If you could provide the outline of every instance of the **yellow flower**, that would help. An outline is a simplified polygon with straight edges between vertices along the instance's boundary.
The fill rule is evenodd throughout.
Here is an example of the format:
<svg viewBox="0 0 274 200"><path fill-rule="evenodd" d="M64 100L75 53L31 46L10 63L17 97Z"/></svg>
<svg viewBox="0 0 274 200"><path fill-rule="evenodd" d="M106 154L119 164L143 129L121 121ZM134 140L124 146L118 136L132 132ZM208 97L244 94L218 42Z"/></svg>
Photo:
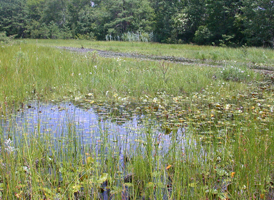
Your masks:
<svg viewBox="0 0 274 200"><path fill-rule="evenodd" d="M167 170L172 167L172 165L168 165L166 168L166 170Z"/></svg>
<svg viewBox="0 0 274 200"><path fill-rule="evenodd" d="M231 172L231 177L233 178L236 172Z"/></svg>
<svg viewBox="0 0 274 200"><path fill-rule="evenodd" d="M91 157L87 157L86 160L87 165L88 164L92 164L94 161L95 160Z"/></svg>

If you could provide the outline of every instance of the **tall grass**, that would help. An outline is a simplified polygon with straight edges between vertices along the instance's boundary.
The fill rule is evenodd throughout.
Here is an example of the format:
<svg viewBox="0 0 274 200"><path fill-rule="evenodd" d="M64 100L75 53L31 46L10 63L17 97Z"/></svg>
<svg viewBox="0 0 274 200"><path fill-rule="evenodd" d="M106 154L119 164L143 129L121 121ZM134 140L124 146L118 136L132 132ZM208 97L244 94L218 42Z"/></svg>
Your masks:
<svg viewBox="0 0 274 200"><path fill-rule="evenodd" d="M152 42L154 38L153 32L149 33L143 32L135 32L137 33L130 32L126 32L128 33L124 33L120 36L112 36L111 34L107 34L106 37L106 41L120 41L137 42Z"/></svg>
<svg viewBox="0 0 274 200"><path fill-rule="evenodd" d="M137 99L144 95L152 95L165 90L168 94L177 95L184 93L198 92L202 90L208 85L213 85L214 91L223 80L219 72L219 68L211 68L191 66L185 66L178 64L173 64L162 61L144 61L129 59L118 58L114 59L101 58L95 53L79 54L37 45L31 45L20 44L9 46L0 46L0 52L1 56L0 71L2 75L0 87L1 91L0 100L2 107L6 105L20 102L24 102L31 98L48 100L53 99L73 99L92 93L96 98L100 99L112 98L115 93L126 96L130 96ZM229 83L229 91L232 93L247 86L243 83L235 82ZM248 82L258 75L250 71L250 77L246 77Z"/></svg>

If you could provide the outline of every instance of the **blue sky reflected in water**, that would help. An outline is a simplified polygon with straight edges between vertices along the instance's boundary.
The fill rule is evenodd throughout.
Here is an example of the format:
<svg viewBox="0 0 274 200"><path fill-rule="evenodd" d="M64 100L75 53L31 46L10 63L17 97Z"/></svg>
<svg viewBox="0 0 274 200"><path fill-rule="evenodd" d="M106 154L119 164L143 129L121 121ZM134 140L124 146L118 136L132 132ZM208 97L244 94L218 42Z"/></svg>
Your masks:
<svg viewBox="0 0 274 200"><path fill-rule="evenodd" d="M2 119L1 124L4 134L14 136L20 136L24 133L41 137L48 137L56 141L57 141L63 138L68 138L69 134L73 134L82 145L97 145L103 142L102 138L109 143L114 145L118 145L121 151L126 150L134 150L138 144L146 144L147 135L146 134L149 126L153 142L158 142L160 149L164 152L168 151L171 140L171 135L165 135L156 120L140 120L141 116L132 116L131 119L122 123L117 123L112 119L103 119L101 113L99 116L93 108L88 109L84 109L76 106L71 103L60 103L56 104L52 103L43 103L35 101L30 103L29 103L23 111L19 111L6 120ZM185 128L178 129L176 142L184 149L186 147Z"/></svg>

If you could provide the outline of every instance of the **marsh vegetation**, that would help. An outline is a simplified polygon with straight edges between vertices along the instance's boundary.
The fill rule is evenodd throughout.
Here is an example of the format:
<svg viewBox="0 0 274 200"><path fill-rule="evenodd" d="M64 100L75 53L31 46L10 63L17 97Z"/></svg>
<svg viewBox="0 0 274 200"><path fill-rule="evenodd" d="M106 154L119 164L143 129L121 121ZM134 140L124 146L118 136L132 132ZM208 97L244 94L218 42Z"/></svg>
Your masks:
<svg viewBox="0 0 274 200"><path fill-rule="evenodd" d="M274 125L273 50L256 48L223 48L189 45L165 45L145 43L69 41L37 40L20 40L0 45L0 109L1 117L0 194L2 199L236 199L274 199L274 173L273 168L274 142L273 133ZM187 63L120 57L101 57L97 51L80 53L57 48L56 46L78 47L117 52L139 54L150 56L166 56L196 61ZM255 72L253 68L268 69L262 73ZM200 66L205 62L210 66Z"/></svg>

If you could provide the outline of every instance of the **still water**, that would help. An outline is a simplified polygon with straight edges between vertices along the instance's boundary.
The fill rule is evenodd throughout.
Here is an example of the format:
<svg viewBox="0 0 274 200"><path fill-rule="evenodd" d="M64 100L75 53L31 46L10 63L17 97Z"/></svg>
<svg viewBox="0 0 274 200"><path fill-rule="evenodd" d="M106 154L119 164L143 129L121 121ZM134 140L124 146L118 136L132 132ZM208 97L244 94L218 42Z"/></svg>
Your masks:
<svg viewBox="0 0 274 200"><path fill-rule="evenodd" d="M77 136L77 140L83 145L98 146L102 142L102 138L109 143L113 145L119 146L121 151L125 151L134 150L137 145L144 144L147 142L147 138L148 130L153 142L158 143L160 151L167 152L171 143L172 135L176 134L176 138L177 144L181 145L182 149L187 146L186 131L183 127L170 134L166 135L162 129L160 123L143 115L133 115L125 119L118 118L113 116L109 116L108 110L102 107L98 110L98 106L86 108L70 103L44 103L36 101L31 101L24 108L16 112L8 118L1 120L2 131L6 137L19 137L23 134L26 134L39 137L47 137L53 139L52 143L56 145L59 139L71 137L71 135Z"/></svg>

